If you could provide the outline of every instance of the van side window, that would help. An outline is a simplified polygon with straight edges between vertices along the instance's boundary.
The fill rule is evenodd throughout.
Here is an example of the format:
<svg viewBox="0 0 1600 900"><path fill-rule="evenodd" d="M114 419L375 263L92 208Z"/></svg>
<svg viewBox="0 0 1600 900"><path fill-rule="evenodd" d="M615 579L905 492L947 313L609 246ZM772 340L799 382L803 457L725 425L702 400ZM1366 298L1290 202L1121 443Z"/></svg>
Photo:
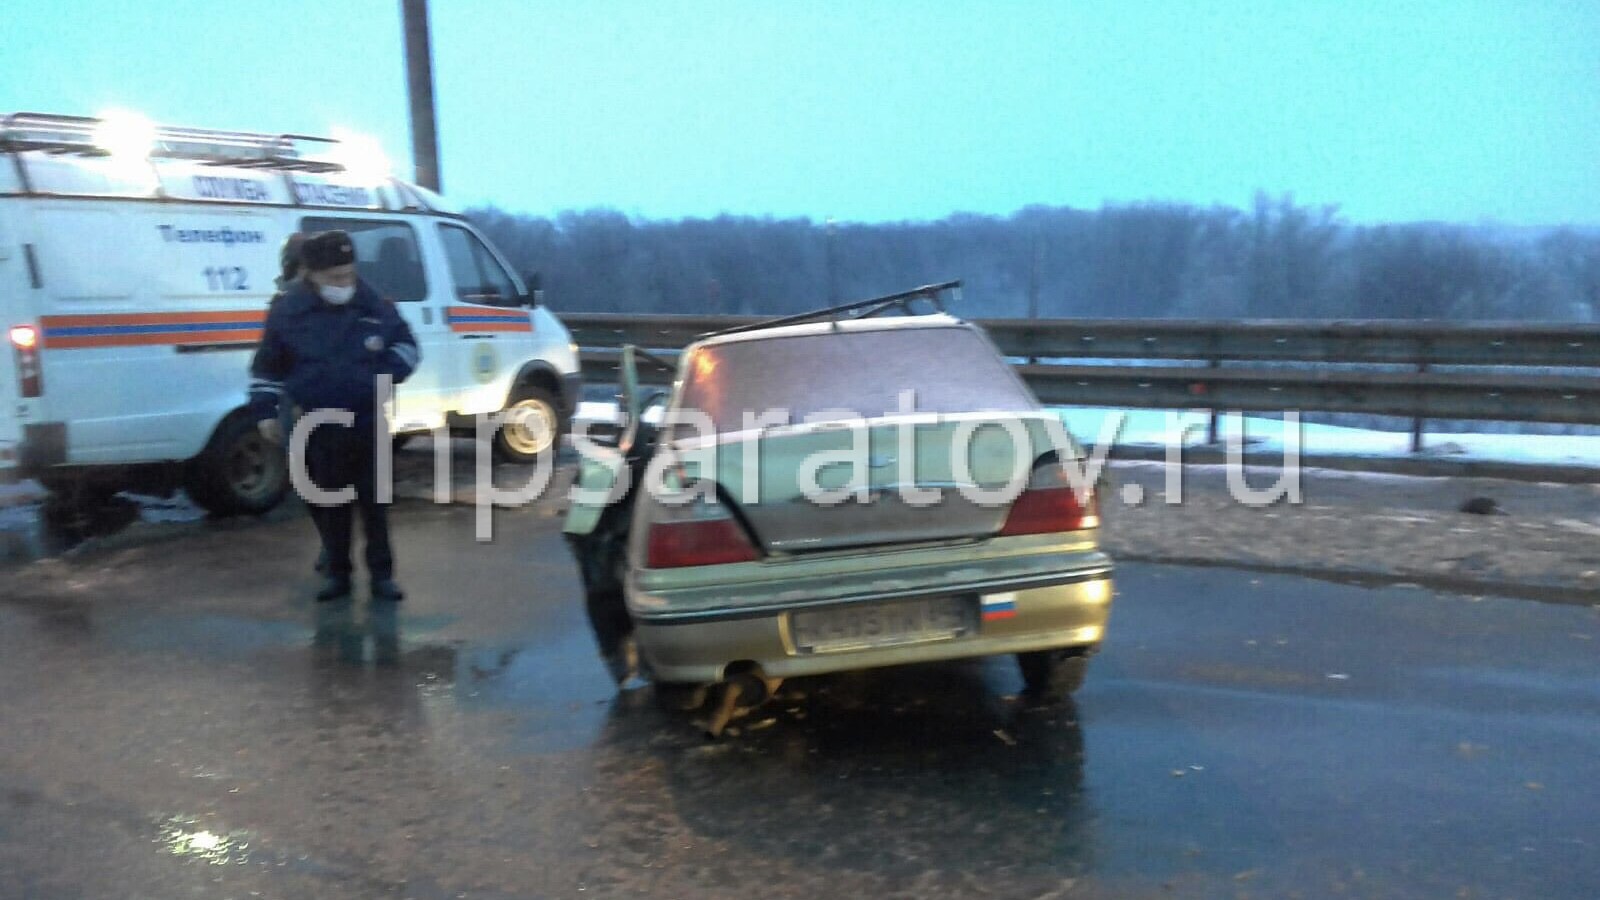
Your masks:
<svg viewBox="0 0 1600 900"><path fill-rule="evenodd" d="M502 306L517 305L519 299L513 283L503 268L477 237L459 226L441 225L440 232L457 298L468 303Z"/></svg>
<svg viewBox="0 0 1600 900"><path fill-rule="evenodd" d="M306 217L301 222L302 231L308 234L322 231L342 229L350 234L355 247L358 275L381 295L395 302L411 302L424 300L427 295L426 279L415 231L407 222L325 217Z"/></svg>

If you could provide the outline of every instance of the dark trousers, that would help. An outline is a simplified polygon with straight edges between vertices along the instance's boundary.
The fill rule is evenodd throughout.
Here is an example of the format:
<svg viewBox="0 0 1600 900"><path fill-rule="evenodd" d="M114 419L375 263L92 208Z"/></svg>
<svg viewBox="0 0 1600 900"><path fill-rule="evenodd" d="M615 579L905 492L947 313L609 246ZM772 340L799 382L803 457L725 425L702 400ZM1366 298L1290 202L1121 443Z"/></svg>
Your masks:
<svg viewBox="0 0 1600 900"><path fill-rule="evenodd" d="M601 655L608 660L618 659L626 641L633 635L634 624L626 606L620 572L625 567L628 529L637 492L634 486L625 495L606 509L592 532L582 535L567 534L566 538L578 567L584 585L586 611ZM637 483L642 465L633 465L630 469Z"/></svg>
<svg viewBox="0 0 1600 900"><path fill-rule="evenodd" d="M352 571L351 549L354 514L359 509L364 528L366 566L373 580L392 579L394 565L388 530L387 505L376 502L376 439L371 425L344 426L321 424L310 433L306 447L306 468L311 480L324 491L339 491L347 486L355 486L355 502L331 506L308 505L328 559L328 575L347 578Z"/></svg>

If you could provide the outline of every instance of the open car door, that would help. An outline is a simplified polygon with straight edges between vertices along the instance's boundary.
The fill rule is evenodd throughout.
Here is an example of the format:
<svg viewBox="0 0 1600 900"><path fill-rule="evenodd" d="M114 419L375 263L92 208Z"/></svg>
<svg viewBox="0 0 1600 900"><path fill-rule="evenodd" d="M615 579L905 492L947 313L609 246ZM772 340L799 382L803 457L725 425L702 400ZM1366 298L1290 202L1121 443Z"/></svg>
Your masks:
<svg viewBox="0 0 1600 900"><path fill-rule="evenodd" d="M654 443L649 435L640 433L645 408L652 396L641 390L638 365L640 353L635 346L623 347L618 369L619 389L619 428L613 444L589 437L589 447L580 447L579 467L574 483L577 491L566 516L563 532L570 536L590 535L597 529L604 514L610 509L613 517L621 513L624 497L618 496L617 483L628 465L641 470L646 459L634 459ZM631 475L636 478L639 472L634 470Z"/></svg>

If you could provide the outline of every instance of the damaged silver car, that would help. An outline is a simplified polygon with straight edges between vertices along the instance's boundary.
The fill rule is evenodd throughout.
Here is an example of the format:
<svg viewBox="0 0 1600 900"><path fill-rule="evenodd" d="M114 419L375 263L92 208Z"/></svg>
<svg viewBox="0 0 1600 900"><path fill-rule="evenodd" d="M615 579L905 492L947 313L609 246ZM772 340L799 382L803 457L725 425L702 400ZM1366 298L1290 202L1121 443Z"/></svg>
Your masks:
<svg viewBox="0 0 1600 900"><path fill-rule="evenodd" d="M621 362L623 430L614 447L587 446L565 529L582 571L601 651L620 681L637 665L663 691L719 687L710 730L718 732L736 707L757 703L788 677L968 657L1013 654L1029 690L1058 697L1075 691L1103 637L1112 598L1112 563L1099 547L1097 487L1058 415L1042 406L980 328L942 311L950 283L708 336L685 348L676 361L670 393L640 388L644 365L668 363L629 347ZM937 311L918 314L918 301L933 301Z"/></svg>

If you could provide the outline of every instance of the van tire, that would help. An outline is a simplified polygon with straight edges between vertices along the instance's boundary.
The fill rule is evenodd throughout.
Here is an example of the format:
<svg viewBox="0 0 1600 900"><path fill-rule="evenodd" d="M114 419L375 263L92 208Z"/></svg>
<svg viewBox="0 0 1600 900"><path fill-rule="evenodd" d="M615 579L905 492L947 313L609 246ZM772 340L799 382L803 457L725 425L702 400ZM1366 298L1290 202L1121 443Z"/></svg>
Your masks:
<svg viewBox="0 0 1600 900"><path fill-rule="evenodd" d="M529 385L520 388L504 411L509 420L497 430L493 438L495 455L504 462L532 464L544 453L557 451L566 426L556 397L545 388ZM513 416L519 416L518 422L509 419ZM522 416L530 417L522 422Z"/></svg>
<svg viewBox="0 0 1600 900"><path fill-rule="evenodd" d="M187 464L184 485L191 500L211 514L219 516L266 513L280 503L289 489L286 457L283 448L270 442L260 434L256 423L243 415L236 414L227 418L218 427L205 449Z"/></svg>

